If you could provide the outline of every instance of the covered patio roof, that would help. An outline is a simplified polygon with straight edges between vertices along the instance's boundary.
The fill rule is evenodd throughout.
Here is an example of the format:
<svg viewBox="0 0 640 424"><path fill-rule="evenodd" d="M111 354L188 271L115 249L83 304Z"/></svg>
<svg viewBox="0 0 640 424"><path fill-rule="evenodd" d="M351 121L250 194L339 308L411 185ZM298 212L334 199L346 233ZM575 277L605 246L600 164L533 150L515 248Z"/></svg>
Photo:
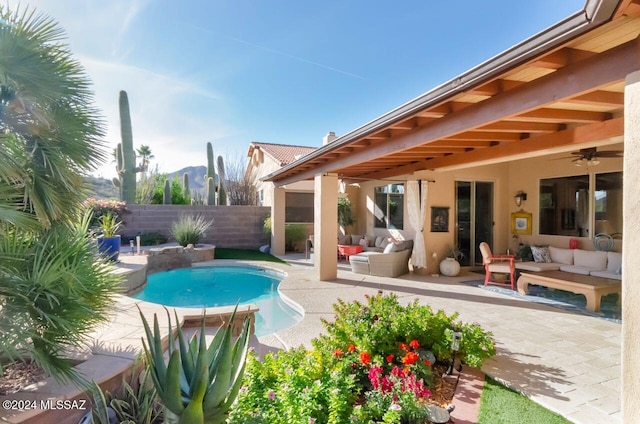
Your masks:
<svg viewBox="0 0 640 424"><path fill-rule="evenodd" d="M624 127L623 117L625 76L640 68L640 0L588 0L583 10L436 88L360 127L264 178L278 186L312 178L319 173L333 173L348 181L352 180L388 178L423 170L441 170L496 163L622 142Z"/></svg>

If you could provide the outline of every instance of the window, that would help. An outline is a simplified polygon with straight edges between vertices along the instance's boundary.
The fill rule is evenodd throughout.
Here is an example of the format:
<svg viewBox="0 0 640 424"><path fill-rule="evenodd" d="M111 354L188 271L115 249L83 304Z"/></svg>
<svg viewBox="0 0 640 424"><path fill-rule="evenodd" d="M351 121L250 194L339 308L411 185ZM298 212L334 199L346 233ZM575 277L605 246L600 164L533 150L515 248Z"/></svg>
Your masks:
<svg viewBox="0 0 640 424"><path fill-rule="evenodd" d="M314 223L314 193L285 192L285 222L290 223Z"/></svg>
<svg viewBox="0 0 640 424"><path fill-rule="evenodd" d="M622 172L609 173L597 174L595 178L595 234L604 233L614 236L622 235Z"/></svg>
<svg viewBox="0 0 640 424"><path fill-rule="evenodd" d="M404 184L392 184L375 188L375 199L374 224L375 228L403 229L404 203Z"/></svg>
<svg viewBox="0 0 640 424"><path fill-rule="evenodd" d="M596 174L594 178L595 188L591 187L589 175L544 179L540 180L539 229L539 234L585 237L593 237L596 233L618 234L622 232L622 172ZM594 199L594 210L592 215L589 206L592 192ZM595 226L592 225L591 216L595 217Z"/></svg>

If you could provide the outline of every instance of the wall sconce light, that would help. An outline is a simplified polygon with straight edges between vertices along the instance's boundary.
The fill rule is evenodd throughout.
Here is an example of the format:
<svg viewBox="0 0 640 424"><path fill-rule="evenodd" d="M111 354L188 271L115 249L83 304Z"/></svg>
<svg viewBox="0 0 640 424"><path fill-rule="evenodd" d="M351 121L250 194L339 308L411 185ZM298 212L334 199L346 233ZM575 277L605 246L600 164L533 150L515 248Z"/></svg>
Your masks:
<svg viewBox="0 0 640 424"><path fill-rule="evenodd" d="M520 207L522 203L522 202L527 200L527 194L522 191L518 191L514 197L515 202L516 206Z"/></svg>

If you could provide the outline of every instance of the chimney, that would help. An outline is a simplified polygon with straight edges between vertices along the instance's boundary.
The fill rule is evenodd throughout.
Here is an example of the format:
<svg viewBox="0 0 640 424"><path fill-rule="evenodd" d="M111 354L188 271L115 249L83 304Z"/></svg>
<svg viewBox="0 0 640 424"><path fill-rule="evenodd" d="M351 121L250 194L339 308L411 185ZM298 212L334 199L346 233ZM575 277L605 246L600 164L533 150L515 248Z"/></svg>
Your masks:
<svg viewBox="0 0 640 424"><path fill-rule="evenodd" d="M323 146L328 144L332 142L337 138L334 132L328 132L326 136L323 137Z"/></svg>

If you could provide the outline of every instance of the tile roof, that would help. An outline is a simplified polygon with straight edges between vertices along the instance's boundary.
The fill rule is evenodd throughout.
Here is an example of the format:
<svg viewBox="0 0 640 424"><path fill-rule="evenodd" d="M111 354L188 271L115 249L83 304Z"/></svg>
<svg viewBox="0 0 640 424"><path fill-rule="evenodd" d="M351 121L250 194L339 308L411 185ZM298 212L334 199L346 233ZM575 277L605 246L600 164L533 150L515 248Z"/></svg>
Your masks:
<svg viewBox="0 0 640 424"><path fill-rule="evenodd" d="M317 147L299 146L293 145L277 144L257 142L251 142L250 153L256 148L261 150L271 157L282 166L288 165L303 156L317 150Z"/></svg>

